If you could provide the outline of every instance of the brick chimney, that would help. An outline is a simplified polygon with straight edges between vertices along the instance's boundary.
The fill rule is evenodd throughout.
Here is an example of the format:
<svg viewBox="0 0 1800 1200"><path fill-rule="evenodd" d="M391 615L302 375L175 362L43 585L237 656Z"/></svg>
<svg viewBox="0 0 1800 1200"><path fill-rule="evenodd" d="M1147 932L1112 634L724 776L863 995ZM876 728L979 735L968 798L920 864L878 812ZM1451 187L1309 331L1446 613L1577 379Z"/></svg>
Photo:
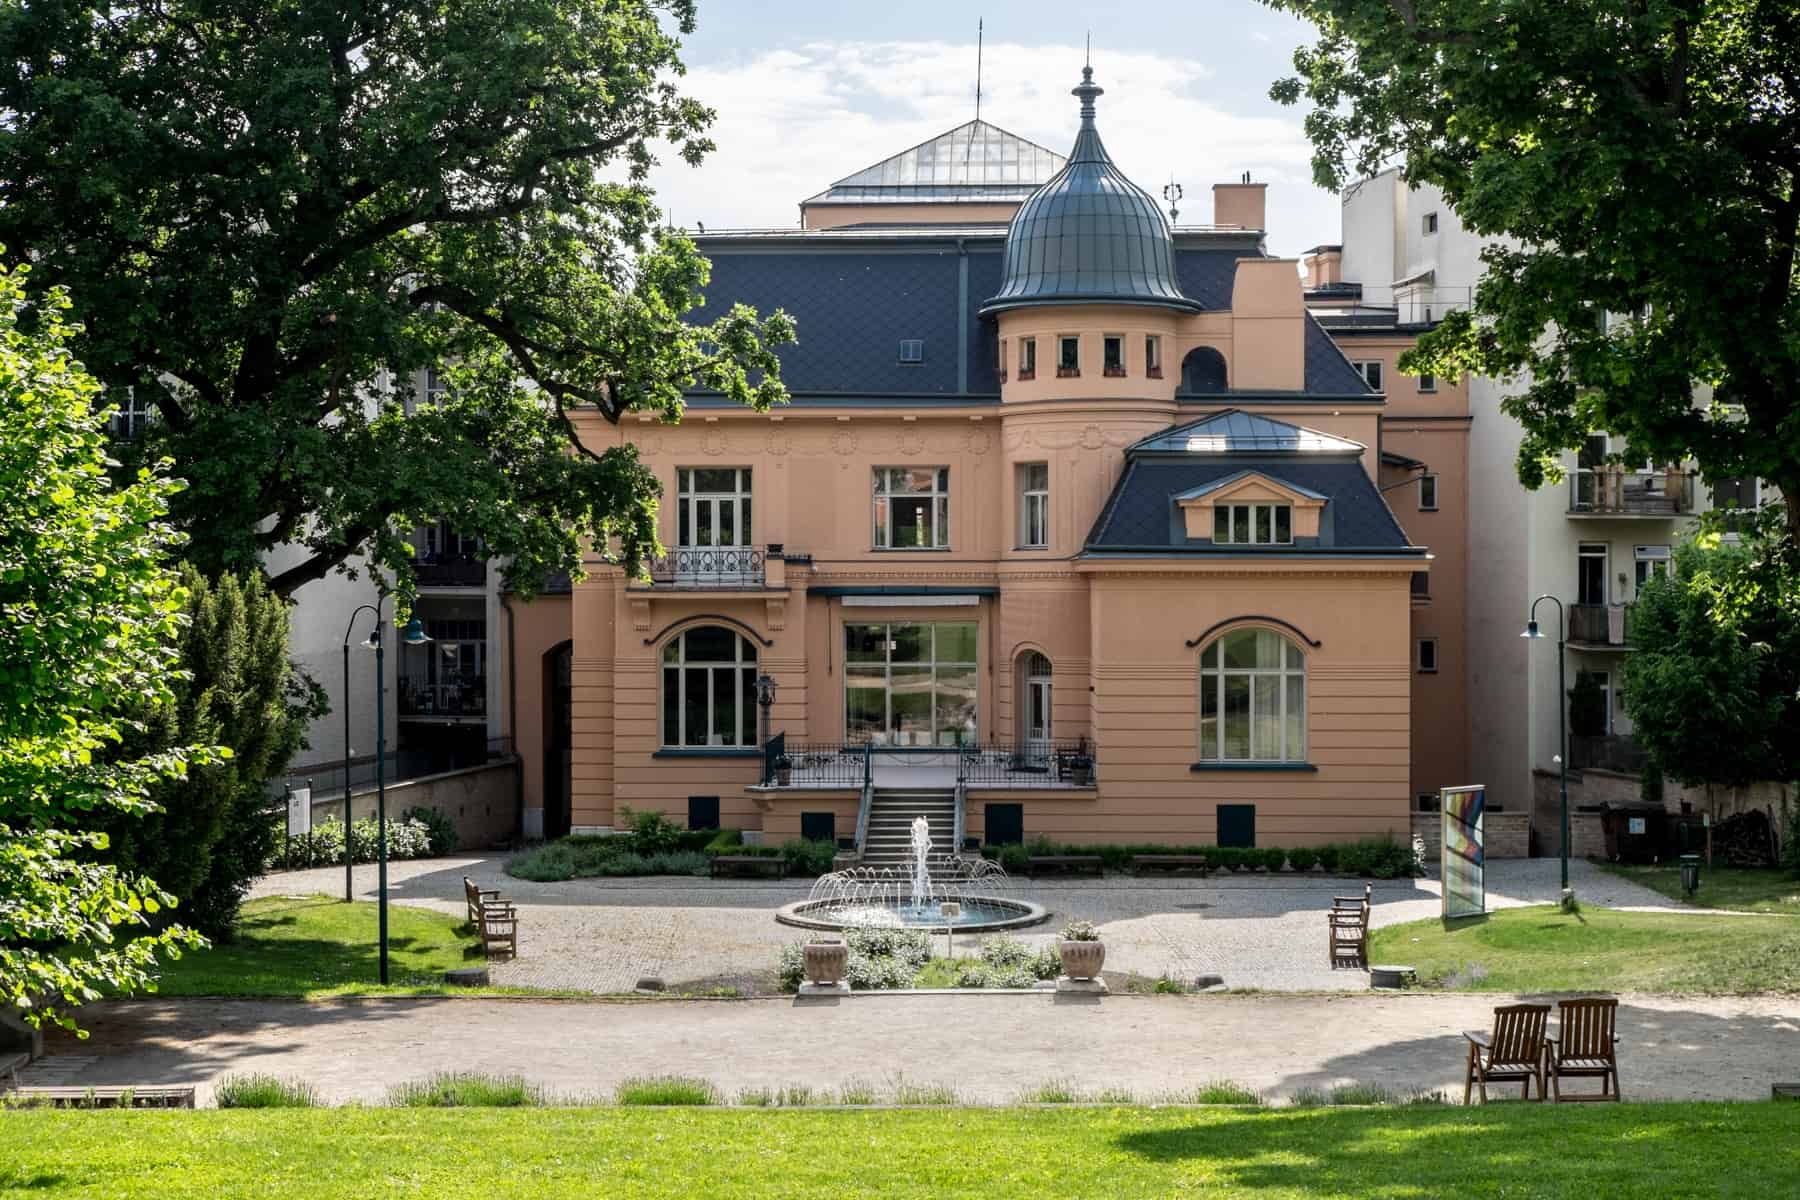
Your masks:
<svg viewBox="0 0 1800 1200"><path fill-rule="evenodd" d="M1266 183L1251 183L1249 173L1245 172L1240 181L1213 185L1214 201L1214 225L1233 226L1260 231L1266 229Z"/></svg>

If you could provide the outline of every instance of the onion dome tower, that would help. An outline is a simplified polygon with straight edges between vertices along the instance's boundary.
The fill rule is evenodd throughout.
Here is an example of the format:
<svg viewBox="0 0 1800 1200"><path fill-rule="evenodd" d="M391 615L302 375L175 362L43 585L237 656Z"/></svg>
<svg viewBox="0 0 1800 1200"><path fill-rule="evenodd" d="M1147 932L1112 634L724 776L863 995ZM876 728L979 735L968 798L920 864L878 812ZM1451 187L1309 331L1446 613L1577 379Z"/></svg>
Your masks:
<svg viewBox="0 0 1800 1200"><path fill-rule="evenodd" d="M1080 127L1067 164L1020 206L1008 229L1002 287L980 310L985 315L1022 307L1082 303L1125 304L1198 312L1202 306L1182 294L1176 280L1171 232L1165 217L1151 197L1122 174L1109 157L1097 131L1095 100L1104 90L1092 82L1092 66L1083 68L1083 81L1071 91L1080 101Z"/></svg>

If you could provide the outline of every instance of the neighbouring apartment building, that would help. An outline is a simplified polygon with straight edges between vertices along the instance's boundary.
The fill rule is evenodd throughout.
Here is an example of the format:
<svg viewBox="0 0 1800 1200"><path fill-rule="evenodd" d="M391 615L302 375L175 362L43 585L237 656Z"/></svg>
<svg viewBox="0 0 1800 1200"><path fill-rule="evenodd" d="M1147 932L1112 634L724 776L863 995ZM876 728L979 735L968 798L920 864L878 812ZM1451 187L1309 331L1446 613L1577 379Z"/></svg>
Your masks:
<svg viewBox="0 0 1800 1200"><path fill-rule="evenodd" d="M1552 801L1566 697L1559 696L1554 641L1558 608L1547 600L1538 610L1546 641L1520 639L1534 598L1549 594L1566 607L1567 681L1592 674L1603 692L1605 719L1600 733L1570 737L1570 768L1630 775L1642 764L1621 699L1619 669L1631 648L1631 606L1646 580L1670 569L1673 546L1693 529L1695 515L1719 506L1753 507L1763 499L1754 480L1701 480L1690 465L1628 460L1625 445L1600 430L1564 459L1565 482L1530 492L1518 482L1515 465L1523 430L1499 405L1512 385L1482 376L1456 381L1400 375L1395 359L1447 312L1469 306L1489 240L1468 231L1434 186L1411 187L1396 169L1345 190L1341 243L1316 247L1307 258L1307 304L1374 388L1387 396L1383 449L1384 491L1414 540L1431 547L1435 562L1415 622L1414 792L1420 805L1434 804L1434 790L1446 782L1486 783L1490 801L1513 811L1531 810L1540 850L1554 853L1557 824Z"/></svg>
<svg viewBox="0 0 1800 1200"><path fill-rule="evenodd" d="M1463 700L1446 672L1421 681L1421 628L1447 656L1464 656L1461 582L1434 583L1433 506L1389 503L1430 465L1440 514L1462 511L1467 401L1458 387L1396 398L1356 366L1307 308L1296 262L1265 253L1263 184L1218 184L1213 226L1176 228L1110 161L1095 123L1099 89L1083 71L1077 136L1067 157L976 120L841 180L803 203L798 229L707 233L697 239L713 264L709 308L741 302L794 315L800 342L780 352L792 402L762 415L698 391L679 426L646 415L581 424L588 445L633 444L662 481L661 559L640 579L596 559L569 592L517 605L508 685L525 772L527 831L549 835L622 826L626 809L662 811L683 822L852 841L875 860L893 852L913 816L927 815L939 846L1029 838L1293 845L1407 833L1415 790L1453 781L1468 735L1453 716ZM1420 707L1433 709L1423 771L1415 754Z"/></svg>

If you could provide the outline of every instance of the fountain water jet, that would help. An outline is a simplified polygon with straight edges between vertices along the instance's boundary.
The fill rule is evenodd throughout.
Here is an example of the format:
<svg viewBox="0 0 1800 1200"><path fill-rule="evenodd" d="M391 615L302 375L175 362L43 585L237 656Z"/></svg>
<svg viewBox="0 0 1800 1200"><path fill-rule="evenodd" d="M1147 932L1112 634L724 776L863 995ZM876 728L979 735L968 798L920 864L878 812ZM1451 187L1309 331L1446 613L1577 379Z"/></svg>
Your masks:
<svg viewBox="0 0 1800 1200"><path fill-rule="evenodd" d="M782 923L817 929L840 929L852 926L891 926L935 930L951 928L972 932L1012 928L1040 923L1050 914L1041 906L995 893L1010 891L1012 883L1004 869L990 860L953 854L935 854L928 820L919 816L912 824L905 867L857 866L823 875L815 882L807 900L780 908L775 918ZM942 908L953 901L960 911L948 918Z"/></svg>

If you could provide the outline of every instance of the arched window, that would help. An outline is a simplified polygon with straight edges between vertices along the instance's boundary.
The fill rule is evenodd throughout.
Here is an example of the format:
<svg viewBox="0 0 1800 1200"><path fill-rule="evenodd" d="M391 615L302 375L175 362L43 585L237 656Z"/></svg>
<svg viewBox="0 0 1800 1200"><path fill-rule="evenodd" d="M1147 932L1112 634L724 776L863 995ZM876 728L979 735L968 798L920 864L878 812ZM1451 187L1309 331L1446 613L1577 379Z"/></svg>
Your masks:
<svg viewBox="0 0 1800 1200"><path fill-rule="evenodd" d="M1300 648L1278 633L1266 629L1244 628L1225 633L1206 647L1201 656L1200 755L1206 761L1273 761L1296 762L1305 760L1305 658Z"/></svg>
<svg viewBox="0 0 1800 1200"><path fill-rule="evenodd" d="M1228 372L1226 360L1218 350L1212 347L1203 346L1193 349L1183 360L1181 377L1178 392L1182 394L1213 394L1228 391Z"/></svg>
<svg viewBox="0 0 1800 1200"><path fill-rule="evenodd" d="M690 628L666 643L662 656L662 744L669 747L748 746L755 745L756 715L754 692L757 658L755 645L732 629L712 626Z"/></svg>
<svg viewBox="0 0 1800 1200"><path fill-rule="evenodd" d="M1052 662L1039 651L1027 651L1019 659L1020 713L1020 739L1029 754L1034 758L1047 755L1049 744L1053 736Z"/></svg>

